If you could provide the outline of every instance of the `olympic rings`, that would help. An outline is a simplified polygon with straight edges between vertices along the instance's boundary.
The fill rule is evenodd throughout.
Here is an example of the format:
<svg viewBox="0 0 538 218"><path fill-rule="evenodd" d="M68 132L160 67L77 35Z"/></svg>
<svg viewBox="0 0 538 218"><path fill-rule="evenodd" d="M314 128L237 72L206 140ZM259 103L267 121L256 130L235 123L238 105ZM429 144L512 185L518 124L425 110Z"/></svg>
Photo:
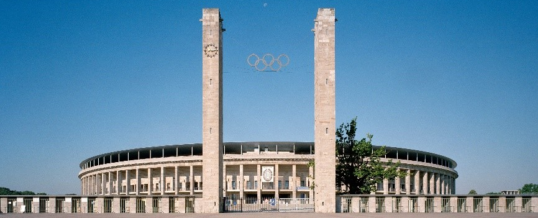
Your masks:
<svg viewBox="0 0 538 218"><path fill-rule="evenodd" d="M249 66L253 67L258 71L262 72L268 70L266 71L271 71L275 72L280 71L281 68L286 66L290 63L290 59L289 58L286 54L283 54L279 55L275 60L275 57L271 54L264 54L261 58L257 55L256 54L252 54L247 57L247 62ZM285 63L281 61L281 58L285 59ZM259 66L261 62L262 66Z"/></svg>

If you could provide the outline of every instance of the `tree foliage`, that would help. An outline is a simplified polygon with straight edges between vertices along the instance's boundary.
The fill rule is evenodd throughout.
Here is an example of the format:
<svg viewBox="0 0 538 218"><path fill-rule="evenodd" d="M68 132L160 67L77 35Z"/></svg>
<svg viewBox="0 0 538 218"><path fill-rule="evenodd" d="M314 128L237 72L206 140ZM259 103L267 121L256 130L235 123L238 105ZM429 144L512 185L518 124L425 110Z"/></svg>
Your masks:
<svg viewBox="0 0 538 218"><path fill-rule="evenodd" d="M46 193L37 193L37 194L31 191L20 191L12 190L8 188L4 187L0 187L0 195L46 195Z"/></svg>
<svg viewBox="0 0 538 218"><path fill-rule="evenodd" d="M537 194L538 192L538 184L528 183L530 184L526 184L520 189L520 193L522 194L527 193L532 193Z"/></svg>
<svg viewBox="0 0 538 218"><path fill-rule="evenodd" d="M379 149L373 150L372 142L373 135L367 133L367 137L360 140L355 140L356 132L356 117L349 123L341 124L336 133L336 153L337 157L336 178L337 185L341 193L360 194L368 194L376 191L376 185L386 179L392 179L398 177L405 177L406 173L403 171L398 171L399 163L392 163L392 159L385 163L379 160L386 155L386 150L384 145Z"/></svg>
<svg viewBox="0 0 538 218"><path fill-rule="evenodd" d="M477 195L477 194L476 190L472 189L473 190L470 190L468 194L471 195Z"/></svg>

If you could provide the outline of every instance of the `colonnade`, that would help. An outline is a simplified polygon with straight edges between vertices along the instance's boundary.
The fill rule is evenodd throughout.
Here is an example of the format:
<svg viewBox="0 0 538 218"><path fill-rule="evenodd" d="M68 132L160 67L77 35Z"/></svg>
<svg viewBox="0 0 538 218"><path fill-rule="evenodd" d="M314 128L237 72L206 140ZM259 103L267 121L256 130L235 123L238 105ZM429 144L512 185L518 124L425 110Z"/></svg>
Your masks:
<svg viewBox="0 0 538 218"><path fill-rule="evenodd" d="M224 175L224 186L225 191L224 195L230 199L236 199L255 198L259 202L263 200L264 196L270 196L275 199L286 198L309 198L313 195L313 191L310 187L313 182L313 167L308 165L306 162L298 164L257 164L253 165L237 164L230 164L225 166ZM262 167L270 167L272 169L272 182L264 182L262 178L263 176Z"/></svg>
<svg viewBox="0 0 538 218"><path fill-rule="evenodd" d="M154 166L145 168L142 166L129 168L125 167L109 170L105 169L87 173L81 177L81 193L86 196L97 195L191 195L203 192L202 166L199 162L192 165L183 165L179 166L154 164ZM313 168L305 160L298 163L279 164L274 162L253 164L229 163L225 164L223 172L224 196L237 199L241 198L254 197L261 201L262 196L271 195L274 199L285 198L308 198L313 195L313 191L309 188L312 183ZM270 182L262 181L262 167L271 167L272 178Z"/></svg>
<svg viewBox="0 0 538 218"><path fill-rule="evenodd" d="M167 194L172 195L185 194L192 195L203 190L202 169L202 165L178 166L157 166L145 168L141 167L131 168L123 168L115 170L105 170L86 174L81 179L81 184L82 195L165 195Z"/></svg>
<svg viewBox="0 0 538 218"><path fill-rule="evenodd" d="M455 177L453 173L448 172L418 169L413 170L411 169L398 169L401 170L405 170L407 174L403 179L398 177L391 181L387 179L383 180L382 188L378 184L378 193L381 192L384 194L403 194L408 195L415 194L413 195L434 194L440 195L451 194L455 194L456 190Z"/></svg>

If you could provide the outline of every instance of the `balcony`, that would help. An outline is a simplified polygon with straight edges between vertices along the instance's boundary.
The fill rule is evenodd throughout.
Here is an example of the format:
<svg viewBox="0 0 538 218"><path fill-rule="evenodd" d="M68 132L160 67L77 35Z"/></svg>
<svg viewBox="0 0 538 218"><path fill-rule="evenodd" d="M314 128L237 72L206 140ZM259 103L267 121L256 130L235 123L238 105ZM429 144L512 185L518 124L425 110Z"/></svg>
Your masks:
<svg viewBox="0 0 538 218"><path fill-rule="evenodd" d="M298 191L310 191L310 188L307 186L299 186L295 189Z"/></svg>

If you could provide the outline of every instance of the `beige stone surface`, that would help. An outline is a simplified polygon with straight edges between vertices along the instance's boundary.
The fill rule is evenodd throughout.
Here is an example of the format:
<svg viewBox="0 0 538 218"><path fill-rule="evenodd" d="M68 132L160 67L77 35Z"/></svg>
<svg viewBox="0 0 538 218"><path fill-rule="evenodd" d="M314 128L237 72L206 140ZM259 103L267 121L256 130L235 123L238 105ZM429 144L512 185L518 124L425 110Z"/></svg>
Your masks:
<svg viewBox="0 0 538 218"><path fill-rule="evenodd" d="M222 155L222 116L222 24L219 9L213 8L207 8L203 10L203 16L201 20L203 28L203 43L202 47L203 63L203 110L202 114L203 118L203 173L202 177L204 182L203 187L204 188L202 206L202 213L219 213L221 208L220 204L222 197L222 175L221 171L223 162Z"/></svg>
<svg viewBox="0 0 538 218"><path fill-rule="evenodd" d="M315 128L315 168L314 172L315 180L315 211L323 213L334 213L336 204L335 199L335 127L335 41L335 12L334 8L320 8L316 17L314 31L315 37L314 41L315 53L314 57L315 61L315 67L314 71L315 81Z"/></svg>

